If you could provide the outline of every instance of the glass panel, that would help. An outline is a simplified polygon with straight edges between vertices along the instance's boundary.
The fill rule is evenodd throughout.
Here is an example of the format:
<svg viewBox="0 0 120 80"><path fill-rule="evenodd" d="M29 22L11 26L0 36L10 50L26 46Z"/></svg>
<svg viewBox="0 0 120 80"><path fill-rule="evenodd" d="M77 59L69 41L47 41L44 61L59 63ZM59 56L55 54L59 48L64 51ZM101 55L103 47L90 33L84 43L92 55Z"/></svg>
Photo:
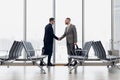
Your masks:
<svg viewBox="0 0 120 80"><path fill-rule="evenodd" d="M44 31L45 26L49 23L49 18L52 17L52 7L53 9L52 4L52 0L28 0L27 3L27 41L30 41L32 43L34 48L37 49L42 49L43 45ZM41 54L41 50L38 54L38 55Z"/></svg>
<svg viewBox="0 0 120 80"><path fill-rule="evenodd" d="M71 19L71 23L75 25L76 25L78 36L78 44L80 48L82 45L82 0L56 0L56 32L57 36L61 37L60 36L64 34L65 28L66 26L64 22L66 17L70 17ZM67 63L68 60L66 59L68 58L66 44L66 39L62 39L64 40L58 42L57 40L56 43L56 63Z"/></svg>
<svg viewBox="0 0 120 80"><path fill-rule="evenodd" d="M114 0L114 49L119 50L120 50L120 39L119 34L120 36L120 30L119 32L120 28L120 0Z"/></svg>
<svg viewBox="0 0 120 80"><path fill-rule="evenodd" d="M0 0L0 34L1 32L0 37L0 50L9 50L11 47L14 40L23 40L23 0ZM4 52L0 52L0 56L2 55L6 55L5 54Z"/></svg>
<svg viewBox="0 0 120 80"><path fill-rule="evenodd" d="M110 47L110 45L109 45L111 37L111 0L85 0L85 41L89 41L93 40L95 41L99 40L102 41L103 45L107 51ZM92 56L95 54L90 54L90 56ZM93 53L92 49L91 52L92 53Z"/></svg>

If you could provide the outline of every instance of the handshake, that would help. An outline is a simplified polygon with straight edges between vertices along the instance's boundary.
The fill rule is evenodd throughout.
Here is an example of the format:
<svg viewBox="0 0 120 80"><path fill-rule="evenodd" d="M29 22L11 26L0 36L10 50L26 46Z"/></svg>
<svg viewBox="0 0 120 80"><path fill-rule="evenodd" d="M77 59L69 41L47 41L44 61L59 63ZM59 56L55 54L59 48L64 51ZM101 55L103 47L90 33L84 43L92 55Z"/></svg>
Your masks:
<svg viewBox="0 0 120 80"><path fill-rule="evenodd" d="M59 37L58 40L59 41L62 39Z"/></svg>

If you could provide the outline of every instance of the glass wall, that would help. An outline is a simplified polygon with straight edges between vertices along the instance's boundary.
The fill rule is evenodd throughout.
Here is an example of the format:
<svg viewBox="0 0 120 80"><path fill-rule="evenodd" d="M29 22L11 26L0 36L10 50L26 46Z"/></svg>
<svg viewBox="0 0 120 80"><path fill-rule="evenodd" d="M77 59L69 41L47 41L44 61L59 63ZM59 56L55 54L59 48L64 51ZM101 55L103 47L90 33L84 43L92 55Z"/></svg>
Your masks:
<svg viewBox="0 0 120 80"><path fill-rule="evenodd" d="M9 50L11 47L14 40L23 40L23 0L0 0L0 50ZM0 52L0 55L5 55L5 54L4 52Z"/></svg>
<svg viewBox="0 0 120 80"><path fill-rule="evenodd" d="M106 50L108 50L110 47L111 31L111 0L85 0L85 42L88 41L94 40L94 41L98 40L102 41L103 44ZM91 54L88 56L92 56L95 54ZM92 53L93 53L92 49L91 52Z"/></svg>
<svg viewBox="0 0 120 80"><path fill-rule="evenodd" d="M119 34L120 36L120 30L119 32L120 28L120 0L114 0L114 5L113 3L114 7L113 5L114 11L114 49L119 50L120 50L120 39Z"/></svg>
<svg viewBox="0 0 120 80"><path fill-rule="evenodd" d="M53 17L54 11L55 13L56 24L55 29L56 35L59 37L64 33L65 29L66 26L64 22L66 17L70 17L71 19L71 23L75 25L76 25L77 32L78 36L78 46L81 47L82 47L82 0L55 0L55 11L52 10L54 10L53 3L54 0L27 0L27 36L27 41L30 41L35 49L41 49L43 46L44 29L45 27L49 22L48 18ZM84 11L85 9L84 19L85 21L84 26L85 30L84 32L85 42L88 41L95 40L93 41L100 40L101 40L106 50L108 50L110 47L111 31L111 0L84 0L85 6ZM25 0L1 0L0 3L0 29L1 34L0 35L0 49L3 50L9 50L14 40L23 40L24 35L23 32L24 23L23 25L24 18L23 15L24 11L23 9L24 4L23 1ZM66 40L65 38L61 41L56 41L55 54L56 54L55 57L56 63L67 63L67 56L68 58L66 44ZM119 35L119 9L120 0L115 0L114 9L115 11L114 24L115 22L114 39L115 41L119 42L119 37L116 35ZM38 54L40 55L41 54L41 50ZM91 57L94 54L90 54ZM1 56L3 54L1 53L0 53ZM118 46L118 43L117 45L114 46ZM90 52L93 53L93 52L94 51Z"/></svg>
<svg viewBox="0 0 120 80"><path fill-rule="evenodd" d="M53 16L52 15L53 13L52 12L53 8L52 10L53 6L52 8L53 4L52 6L53 1L52 3L53 0L27 0L27 41L29 41L34 45L32 46L36 49L40 49L44 46L43 45L44 29L47 24L49 23L49 18ZM41 54L41 52L38 53Z"/></svg>
<svg viewBox="0 0 120 80"><path fill-rule="evenodd" d="M75 25L77 29L78 37L78 44L80 48L82 45L82 0L56 0L56 32L57 36L60 36L58 37L62 36L65 30L66 25L65 24L64 22L66 17L70 17L71 19L71 23ZM67 63L68 60L66 59L68 58L66 44L66 39L62 39L64 40L58 42L57 40L56 43L56 57L55 55L56 59L56 63Z"/></svg>

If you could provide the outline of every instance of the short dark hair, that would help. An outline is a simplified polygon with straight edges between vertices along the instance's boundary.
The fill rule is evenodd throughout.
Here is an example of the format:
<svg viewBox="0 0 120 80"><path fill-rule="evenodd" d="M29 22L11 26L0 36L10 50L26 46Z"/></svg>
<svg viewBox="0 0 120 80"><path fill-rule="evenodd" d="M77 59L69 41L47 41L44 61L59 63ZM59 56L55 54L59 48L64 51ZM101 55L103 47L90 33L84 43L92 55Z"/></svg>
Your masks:
<svg viewBox="0 0 120 80"><path fill-rule="evenodd" d="M50 22L56 20L54 18L50 18L49 20Z"/></svg>
<svg viewBox="0 0 120 80"><path fill-rule="evenodd" d="M69 18L65 18L68 19L70 21L72 20Z"/></svg>

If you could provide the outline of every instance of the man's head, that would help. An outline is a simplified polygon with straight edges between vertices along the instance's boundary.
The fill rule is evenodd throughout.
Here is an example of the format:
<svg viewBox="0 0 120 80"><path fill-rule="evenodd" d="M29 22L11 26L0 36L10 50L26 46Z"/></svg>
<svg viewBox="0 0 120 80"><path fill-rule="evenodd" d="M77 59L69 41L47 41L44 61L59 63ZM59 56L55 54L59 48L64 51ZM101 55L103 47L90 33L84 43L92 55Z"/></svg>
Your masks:
<svg viewBox="0 0 120 80"><path fill-rule="evenodd" d="M70 18L66 18L65 21L66 26L67 25L70 24L71 19Z"/></svg>
<svg viewBox="0 0 120 80"><path fill-rule="evenodd" d="M55 23L55 19L54 18L50 18L49 20L50 24L54 25L53 24Z"/></svg>

